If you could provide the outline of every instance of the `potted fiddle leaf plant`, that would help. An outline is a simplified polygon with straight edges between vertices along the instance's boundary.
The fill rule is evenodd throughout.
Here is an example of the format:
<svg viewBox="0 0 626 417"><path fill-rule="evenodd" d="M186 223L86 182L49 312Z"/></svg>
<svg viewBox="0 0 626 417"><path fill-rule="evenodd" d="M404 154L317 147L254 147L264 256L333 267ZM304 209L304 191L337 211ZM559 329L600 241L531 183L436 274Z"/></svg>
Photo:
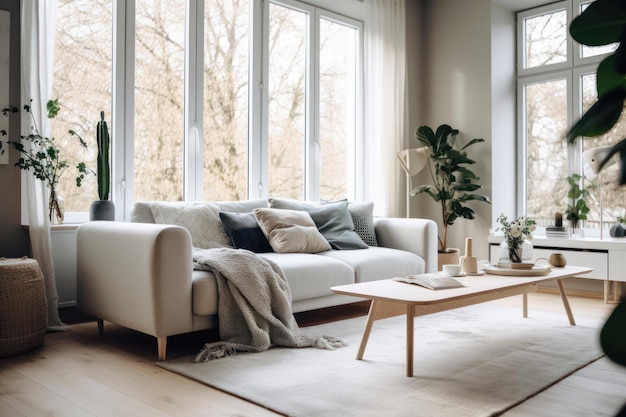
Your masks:
<svg viewBox="0 0 626 417"><path fill-rule="evenodd" d="M411 196L419 194L426 194L441 205L442 232L439 238L439 244L440 262L455 263L448 260L442 260L448 252L456 252L456 261L458 262L458 249L448 248L447 243L448 226L452 226L458 218L475 219L475 213L473 209L465 204L471 201L479 201L491 203L487 196L475 192L483 187L477 182L481 179L467 167L475 163L468 155L466 150L471 146L485 141L481 138L473 139L461 147L457 146L456 139L459 131L444 123L434 131L428 126L420 126L415 133L417 140L423 145L429 149L429 170L433 183L421 185L415 188L410 192Z"/></svg>
<svg viewBox="0 0 626 417"><path fill-rule="evenodd" d="M87 166L83 161L76 166L80 174L76 179L77 186L80 187L86 175L91 174L95 175L97 179L98 191L99 200L93 201L90 207L90 220L115 220L115 207L113 201L109 200L111 179L110 158L110 137L108 127L104 115L103 110L101 113L101 120L97 123L96 130L97 154L97 166L95 171ZM80 144L87 149L87 144L83 138L74 131L70 129L69 133L78 137Z"/></svg>

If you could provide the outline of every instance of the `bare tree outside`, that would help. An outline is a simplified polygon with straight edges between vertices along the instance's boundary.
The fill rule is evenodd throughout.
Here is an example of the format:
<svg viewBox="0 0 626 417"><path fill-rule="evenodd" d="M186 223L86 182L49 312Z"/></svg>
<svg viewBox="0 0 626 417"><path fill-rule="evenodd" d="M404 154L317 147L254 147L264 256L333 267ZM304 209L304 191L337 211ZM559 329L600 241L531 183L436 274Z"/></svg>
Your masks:
<svg viewBox="0 0 626 417"><path fill-rule="evenodd" d="M62 153L61 158L67 159L70 166L60 179L58 194L63 198L66 211L87 212L91 202L98 199L96 177L86 179L81 187L77 188L75 179L78 173L75 167L81 161L94 168L97 151L95 129L102 110L110 122L112 74L112 0L59 0L57 33L55 44L52 95L49 99L59 99L61 110L57 117L51 120L51 135L55 138ZM74 130L87 141L89 148L85 149L80 146L77 138L68 134L69 129Z"/></svg>
<svg viewBox="0 0 626 417"><path fill-rule="evenodd" d="M135 169L135 201L150 200L179 201L183 200L183 149L184 141L183 124L184 78L185 0L136 0L135 69L134 165Z"/></svg>
<svg viewBox="0 0 626 417"><path fill-rule="evenodd" d="M530 68L563 62L567 61L567 17L565 9L557 12L538 15L524 20L525 46L525 68Z"/></svg>
<svg viewBox="0 0 626 417"><path fill-rule="evenodd" d="M323 199L332 200L344 198L348 195L349 179L354 177L354 160L356 137L356 94L357 72L356 60L358 33L356 29L327 19L320 19L320 100L319 137L321 160L320 194Z"/></svg>
<svg viewBox="0 0 626 417"><path fill-rule="evenodd" d="M213 201L238 200L247 198L248 168L248 54L249 0L208 0L205 4L204 35L204 73L203 164L204 168L203 189L204 199Z"/></svg>
<svg viewBox="0 0 626 417"><path fill-rule="evenodd" d="M304 199L305 158L306 134L305 108L306 91L305 87L306 75L306 54L307 22L305 13L278 4L270 3L269 78L268 82L269 152L269 195L298 199Z"/></svg>
<svg viewBox="0 0 626 417"><path fill-rule="evenodd" d="M565 79L527 85L525 89L527 125L527 215L535 220L538 225L545 226L553 223L555 211L563 211L561 200L566 197L567 157L567 144L564 138L567 130L567 88Z"/></svg>
<svg viewBox="0 0 626 417"><path fill-rule="evenodd" d="M184 159L185 141L197 140L203 148L203 164L202 188L205 201L238 200L247 198L249 148L249 66L250 0L206 0L204 5L203 44L203 123L191 132L190 137L184 138L184 109L186 16L184 0L136 0L134 46L135 67L133 137L134 179L134 201L158 200L178 201L183 199ZM95 167L95 127L102 110L111 124L112 93L113 29L112 0L60 0L55 51L54 88L53 97L60 100L61 112L53 125L53 133L71 166L61 179L60 192L65 199L66 211L85 212L97 197L95 179L86 179L79 189L75 184L75 166L80 160ZM270 2L266 7L270 7L268 108L269 144L269 194L299 199L304 198L306 166L316 160L306 153L307 93L307 71L308 13ZM358 30L333 20L321 19L319 92L319 154L320 196L329 199L346 198L354 170ZM76 138L66 133L71 129L76 130L91 145L85 151L80 147ZM122 168L123 161L113 160L114 169Z"/></svg>

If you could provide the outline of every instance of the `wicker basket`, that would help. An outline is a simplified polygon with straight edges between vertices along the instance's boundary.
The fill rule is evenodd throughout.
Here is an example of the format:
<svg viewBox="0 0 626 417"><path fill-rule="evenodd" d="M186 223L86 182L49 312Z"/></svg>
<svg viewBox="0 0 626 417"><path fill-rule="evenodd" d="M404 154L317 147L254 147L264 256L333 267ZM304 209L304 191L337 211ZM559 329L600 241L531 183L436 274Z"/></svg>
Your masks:
<svg viewBox="0 0 626 417"><path fill-rule="evenodd" d="M0 358L11 356L26 352L41 346L46 332L47 314L47 309L44 280L38 262L33 259L25 258L17 259L0 258Z"/></svg>

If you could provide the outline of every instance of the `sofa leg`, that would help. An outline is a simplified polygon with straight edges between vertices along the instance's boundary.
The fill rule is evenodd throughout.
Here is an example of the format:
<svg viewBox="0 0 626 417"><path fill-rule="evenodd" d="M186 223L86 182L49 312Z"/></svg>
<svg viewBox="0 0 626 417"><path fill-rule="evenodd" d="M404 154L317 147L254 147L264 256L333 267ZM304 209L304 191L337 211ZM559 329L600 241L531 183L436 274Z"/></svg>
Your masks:
<svg viewBox="0 0 626 417"><path fill-rule="evenodd" d="M102 335L104 332L104 323L103 319L97 319L98 331L99 335Z"/></svg>
<svg viewBox="0 0 626 417"><path fill-rule="evenodd" d="M167 336L163 336L161 337L157 337L158 358L159 361L164 361L166 358Z"/></svg>

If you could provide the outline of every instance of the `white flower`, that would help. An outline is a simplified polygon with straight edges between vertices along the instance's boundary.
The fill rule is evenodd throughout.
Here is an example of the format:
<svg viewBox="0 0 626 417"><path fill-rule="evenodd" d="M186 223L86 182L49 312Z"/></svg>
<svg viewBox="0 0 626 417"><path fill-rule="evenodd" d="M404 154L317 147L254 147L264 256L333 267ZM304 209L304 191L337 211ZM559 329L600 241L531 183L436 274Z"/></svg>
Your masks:
<svg viewBox="0 0 626 417"><path fill-rule="evenodd" d="M520 237L522 234L521 230L519 229L517 225L512 225L510 231L510 235L515 238Z"/></svg>

